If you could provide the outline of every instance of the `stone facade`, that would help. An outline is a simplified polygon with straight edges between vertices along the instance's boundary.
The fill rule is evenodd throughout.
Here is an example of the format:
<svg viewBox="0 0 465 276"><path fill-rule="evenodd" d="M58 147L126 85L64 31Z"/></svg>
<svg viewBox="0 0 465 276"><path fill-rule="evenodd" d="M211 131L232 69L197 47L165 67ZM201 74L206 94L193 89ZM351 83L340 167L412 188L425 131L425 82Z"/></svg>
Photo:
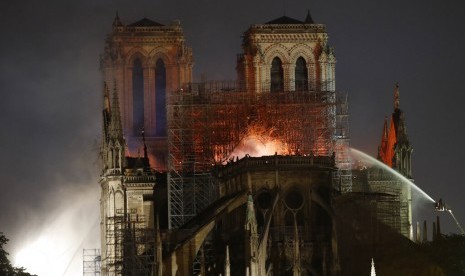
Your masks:
<svg viewBox="0 0 465 276"><path fill-rule="evenodd" d="M333 49L328 46L327 42L328 38L325 25L321 24L315 24L309 15L304 22L284 16L264 24L254 24L245 32L242 46L243 54L238 56L237 68L239 80L250 90L258 93L273 90L276 85L285 91L291 91L307 89L314 90L335 91L335 58ZM281 72L274 72L273 62L283 68ZM277 81L275 76L280 74L281 79ZM304 73L304 77L299 71L299 66Z"/></svg>
<svg viewBox="0 0 465 276"><path fill-rule="evenodd" d="M345 198L366 199L353 196L358 193L380 194L382 186L396 189L395 183L385 182L377 186L384 176L368 174L352 189L348 155L348 132L338 120L342 113L335 110L338 104L335 88L335 58L333 49L329 45L325 25L314 23L309 13L304 21L282 17L264 24L252 25L244 34L243 53L239 56L237 66L239 88L222 87L214 91L204 84L192 85L192 51L186 44L179 21L166 26L146 18L125 26L117 16L107 40L101 62L104 84L101 192L101 275L245 275L254 276L277 275L341 275L336 212L341 212ZM280 141L282 147L294 147L276 155L223 159L214 159L220 156L228 158L248 134L260 135L264 133ZM390 217L396 220L391 227L405 235L404 214L396 213ZM408 194L399 188L392 196L399 202ZM170 219L176 215L182 217L178 224L172 224ZM398 142L399 149L410 149L409 144ZM405 150L396 155L403 161ZM383 206L379 207L396 210L397 206ZM315 143L309 143L309 136L315 137ZM238 128L228 128L235 121ZM341 208L334 208L336 200Z"/></svg>
<svg viewBox="0 0 465 276"><path fill-rule="evenodd" d="M135 155L141 142L142 131L145 132L146 140L150 150L151 165L159 169L166 169L167 156L166 135L166 100L169 94L180 89L183 84L191 82L193 62L192 51L185 41L182 28L178 21L173 22L169 25L164 25L145 18L129 25L124 25L116 15L112 31L106 39L105 49L101 62L101 67L104 81L108 86L110 90L116 90L121 101L120 107L123 130L127 143L129 152Z"/></svg>
<svg viewBox="0 0 465 276"><path fill-rule="evenodd" d="M332 202L333 190L332 175L336 170L332 157L296 156L277 156L247 157L220 168L218 173L220 192L220 197L229 197L238 193L248 193L248 199L245 214L243 209L238 209L221 219L217 227L223 238L214 242L221 247L229 246L230 250L237 252L245 249L245 255L236 254L231 256L232 272L236 275L292 275L337 275L339 271L337 240L335 233ZM243 246L239 241L243 239L247 240Z"/></svg>
<svg viewBox="0 0 465 276"><path fill-rule="evenodd" d="M146 148L144 146L144 156L132 157L126 157L126 145L120 116L118 94L115 88L113 92L113 96L111 101L109 88L105 84L104 95L104 108L103 112L104 122L101 153L103 166L100 180L101 192L100 200L101 230L101 275L120 275L129 267L133 266L136 261L123 258L130 254L124 245L132 243L132 235L139 234L147 229L154 229L154 211L153 192L155 184L155 176L149 165ZM134 246L132 254L136 257L148 249L148 245L139 243ZM144 237L154 235L143 233Z"/></svg>

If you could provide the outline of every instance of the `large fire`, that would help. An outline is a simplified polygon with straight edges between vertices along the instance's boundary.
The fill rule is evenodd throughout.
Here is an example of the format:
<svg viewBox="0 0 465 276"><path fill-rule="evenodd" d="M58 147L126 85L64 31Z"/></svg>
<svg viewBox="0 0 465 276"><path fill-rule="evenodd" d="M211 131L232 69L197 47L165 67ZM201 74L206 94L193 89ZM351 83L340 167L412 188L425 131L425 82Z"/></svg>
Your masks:
<svg viewBox="0 0 465 276"><path fill-rule="evenodd" d="M234 149L232 153L228 157L229 160L237 158L242 158L247 155L253 157L257 157L277 154L282 155L286 154L290 154L289 150L287 146L284 142L277 138L272 137L273 135L273 130L267 130L262 127L254 126L255 127L250 127L246 135Z"/></svg>

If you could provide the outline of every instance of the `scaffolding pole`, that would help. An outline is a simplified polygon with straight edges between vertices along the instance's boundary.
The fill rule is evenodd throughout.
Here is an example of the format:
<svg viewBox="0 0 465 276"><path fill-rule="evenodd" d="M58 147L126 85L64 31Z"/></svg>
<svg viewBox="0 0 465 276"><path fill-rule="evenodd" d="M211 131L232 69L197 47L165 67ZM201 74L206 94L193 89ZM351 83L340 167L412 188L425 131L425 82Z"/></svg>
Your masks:
<svg viewBox="0 0 465 276"><path fill-rule="evenodd" d="M233 82L204 82L195 84L190 84L169 96L167 109L168 119L168 149L169 153L168 176L169 228L178 228L215 200L217 191L210 173L213 165L223 164L232 158L238 158L234 150L244 145L244 139L252 135L264 139L280 142L279 154L329 156L335 154L336 164L340 169L335 177L338 181L335 187L343 192L351 191L350 162L349 158L348 113L347 97L330 90L285 91L260 93L244 90L245 85ZM269 87L265 83L262 87Z"/></svg>
<svg viewBox="0 0 465 276"><path fill-rule="evenodd" d="M117 210L117 216L107 218L106 237L106 255L104 258L104 268L106 275L129 275L133 276L146 275L151 275L154 268L155 236L155 230L148 227L147 223L142 215L137 214L137 210L133 209L123 214L122 210Z"/></svg>
<svg viewBox="0 0 465 276"><path fill-rule="evenodd" d="M83 249L83 276L99 276L100 274L101 264L101 260L100 249Z"/></svg>

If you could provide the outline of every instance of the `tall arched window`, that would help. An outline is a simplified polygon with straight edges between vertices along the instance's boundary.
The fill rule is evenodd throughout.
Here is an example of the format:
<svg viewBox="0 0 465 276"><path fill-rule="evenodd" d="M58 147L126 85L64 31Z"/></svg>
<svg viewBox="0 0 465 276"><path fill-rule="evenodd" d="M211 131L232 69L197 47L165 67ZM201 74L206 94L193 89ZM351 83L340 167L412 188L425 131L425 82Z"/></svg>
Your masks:
<svg viewBox="0 0 465 276"><path fill-rule="evenodd" d="M155 91L156 95L155 94L156 106L156 136L166 136L166 127L167 123L166 118L166 70L165 65L162 59L158 59L156 63L155 74L155 83L156 87Z"/></svg>
<svg viewBox="0 0 465 276"><path fill-rule="evenodd" d="M140 135L140 134L144 127L144 80L142 63L140 59L135 59L133 65L132 73L133 103L133 129L134 135Z"/></svg>
<svg viewBox="0 0 465 276"><path fill-rule="evenodd" d="M296 62L295 71L295 90L298 91L303 91L308 90L308 71L305 59L301 57L299 57Z"/></svg>
<svg viewBox="0 0 465 276"><path fill-rule="evenodd" d="M271 84L270 88L271 92L274 92L283 91L284 87L284 81L283 72L282 61L277 57L275 57L272 62L271 71L270 73L271 77Z"/></svg>

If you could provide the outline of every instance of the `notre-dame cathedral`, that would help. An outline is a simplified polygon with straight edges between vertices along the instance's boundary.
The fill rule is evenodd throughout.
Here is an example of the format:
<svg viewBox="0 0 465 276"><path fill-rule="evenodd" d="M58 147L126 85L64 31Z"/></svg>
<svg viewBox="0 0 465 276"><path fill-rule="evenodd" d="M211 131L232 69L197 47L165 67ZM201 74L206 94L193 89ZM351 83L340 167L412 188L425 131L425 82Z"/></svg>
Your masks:
<svg viewBox="0 0 465 276"><path fill-rule="evenodd" d="M101 189L101 275L362 275L369 272L371 258L380 254L377 249L394 241L408 242L412 239L411 192L392 177L378 169L354 168L350 159L347 96L337 91L335 84L335 51L329 44L325 25L315 23L309 12L303 21L284 16L262 24L251 25L243 34L242 52L237 59L237 80L193 82L194 53L185 39L180 21L162 24L146 18L130 24L124 24L117 15L106 40L101 62L103 77L103 117ZM399 91L395 87L396 100L390 127L385 124L378 158L411 179L411 146L407 136L403 113L399 107Z"/></svg>

